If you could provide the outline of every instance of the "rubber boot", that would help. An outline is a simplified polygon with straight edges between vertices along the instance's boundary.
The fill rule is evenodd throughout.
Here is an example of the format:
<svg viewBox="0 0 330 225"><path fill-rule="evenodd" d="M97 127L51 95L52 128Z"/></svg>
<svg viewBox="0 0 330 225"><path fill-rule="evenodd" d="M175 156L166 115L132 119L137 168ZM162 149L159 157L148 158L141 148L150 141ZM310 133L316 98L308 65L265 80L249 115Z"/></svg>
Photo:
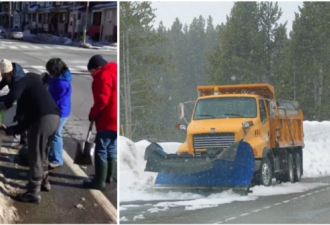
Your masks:
<svg viewBox="0 0 330 225"><path fill-rule="evenodd" d="M95 175L92 181L84 182L83 184L84 188L101 190L102 189L105 187L105 182L108 170L108 162L106 161L102 162L104 161L95 160Z"/></svg>
<svg viewBox="0 0 330 225"><path fill-rule="evenodd" d="M117 158L109 158L108 161L108 171L106 179L106 183L111 183L113 180L117 182Z"/></svg>
<svg viewBox="0 0 330 225"><path fill-rule="evenodd" d="M49 192L51 190L51 186L49 182L48 175L49 174L48 171L44 173L44 177L42 181L41 187L41 191Z"/></svg>
<svg viewBox="0 0 330 225"><path fill-rule="evenodd" d="M39 204L41 200L40 192L41 186L42 181L34 181L30 180L28 186L28 191L22 194L17 195L17 197L16 197L18 201L26 202L30 203L34 203Z"/></svg>

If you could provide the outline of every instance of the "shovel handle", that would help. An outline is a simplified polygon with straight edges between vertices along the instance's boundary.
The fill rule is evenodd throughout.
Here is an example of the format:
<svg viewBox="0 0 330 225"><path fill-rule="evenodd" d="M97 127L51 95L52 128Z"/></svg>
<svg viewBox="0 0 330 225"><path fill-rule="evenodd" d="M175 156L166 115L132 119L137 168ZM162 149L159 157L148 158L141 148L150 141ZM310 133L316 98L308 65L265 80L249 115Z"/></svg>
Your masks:
<svg viewBox="0 0 330 225"><path fill-rule="evenodd" d="M90 124L88 131L87 138L86 136L86 141L88 141L91 135L92 129L93 129L94 121L91 121Z"/></svg>

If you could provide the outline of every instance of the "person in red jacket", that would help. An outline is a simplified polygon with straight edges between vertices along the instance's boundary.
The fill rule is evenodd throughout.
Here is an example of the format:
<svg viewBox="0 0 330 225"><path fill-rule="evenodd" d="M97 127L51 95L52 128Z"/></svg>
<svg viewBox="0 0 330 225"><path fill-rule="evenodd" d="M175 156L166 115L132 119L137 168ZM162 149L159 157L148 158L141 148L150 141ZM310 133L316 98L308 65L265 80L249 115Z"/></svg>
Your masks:
<svg viewBox="0 0 330 225"><path fill-rule="evenodd" d="M96 189L101 189L105 187L105 182L110 183L112 179L116 180L117 162L117 63L112 62L108 63L101 55L94 55L89 61L87 67L93 78L92 89L94 101L94 104L91 109L89 115L89 120L95 122L97 132L95 140L95 175L92 181L84 182L84 186L87 188Z"/></svg>

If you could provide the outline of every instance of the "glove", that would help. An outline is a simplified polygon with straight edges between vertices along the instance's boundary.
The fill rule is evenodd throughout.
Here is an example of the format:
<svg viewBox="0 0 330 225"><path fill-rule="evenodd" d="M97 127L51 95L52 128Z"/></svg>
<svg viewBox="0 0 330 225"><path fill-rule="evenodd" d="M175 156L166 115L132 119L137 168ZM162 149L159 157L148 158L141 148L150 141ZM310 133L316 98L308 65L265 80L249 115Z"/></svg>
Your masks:
<svg viewBox="0 0 330 225"><path fill-rule="evenodd" d="M6 135L9 136L10 136L14 135L14 131L12 126L8 127L7 127L6 131Z"/></svg>
<svg viewBox="0 0 330 225"><path fill-rule="evenodd" d="M12 136L13 134L13 127L6 127L5 125L1 125L0 129L0 133L3 134L7 135L8 136Z"/></svg>
<svg viewBox="0 0 330 225"><path fill-rule="evenodd" d="M43 84L47 84L50 78L49 74L45 72L46 73L42 73L42 74L41 77L42 75L42 80Z"/></svg>
<svg viewBox="0 0 330 225"><path fill-rule="evenodd" d="M94 118L93 120L90 116L89 119L90 122L94 121Z"/></svg>
<svg viewBox="0 0 330 225"><path fill-rule="evenodd" d="M5 110L7 110L7 108L4 103L5 102L1 102L0 105L0 111Z"/></svg>

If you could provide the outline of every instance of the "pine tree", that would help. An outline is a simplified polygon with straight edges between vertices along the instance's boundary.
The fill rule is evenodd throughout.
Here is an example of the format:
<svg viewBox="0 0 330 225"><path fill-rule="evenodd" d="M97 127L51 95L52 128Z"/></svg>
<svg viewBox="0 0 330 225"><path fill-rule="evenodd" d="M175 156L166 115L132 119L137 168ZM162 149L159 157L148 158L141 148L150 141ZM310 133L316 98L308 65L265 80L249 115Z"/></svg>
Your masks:
<svg viewBox="0 0 330 225"><path fill-rule="evenodd" d="M152 9L149 2L120 2L120 36L121 40L120 49L120 76L121 86L120 90L121 106L121 124L125 124L125 136L131 139L136 140L141 138L147 134L152 133L155 126L147 120L159 110L166 99L162 95L158 93L157 84L160 80L157 73L152 73L156 65L166 70L170 59L158 54L154 51L153 47L165 40L154 31L151 24L155 18L154 9Z"/></svg>
<svg viewBox="0 0 330 225"><path fill-rule="evenodd" d="M329 118L329 102L330 67L329 61L330 53L330 17L329 13L330 7L330 2L304 2L302 8L299 8L300 14L296 13L296 17L293 23L293 29L291 33L292 45L291 49L292 61L292 69L294 72L296 79L296 83L295 94L303 110L306 119L315 119L320 120Z"/></svg>

